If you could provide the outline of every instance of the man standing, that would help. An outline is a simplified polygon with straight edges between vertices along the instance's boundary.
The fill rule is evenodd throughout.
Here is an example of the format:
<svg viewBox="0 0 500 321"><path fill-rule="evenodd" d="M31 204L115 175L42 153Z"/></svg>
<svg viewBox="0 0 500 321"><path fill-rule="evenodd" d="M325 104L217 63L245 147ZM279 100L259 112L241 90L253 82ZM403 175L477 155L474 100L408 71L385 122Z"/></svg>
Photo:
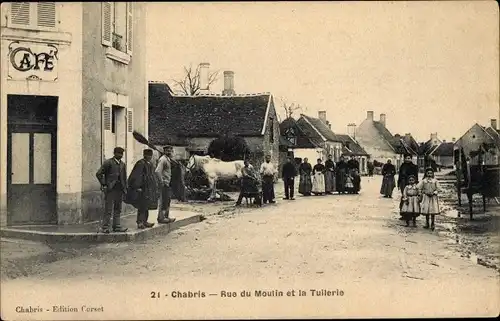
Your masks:
<svg viewBox="0 0 500 321"><path fill-rule="evenodd" d="M159 160L155 171L159 179L160 183L161 190L157 221L160 224L166 224L174 222L176 218L170 218L169 213L171 198L171 191L172 163L171 159L173 151L173 146L164 146L164 155L161 156Z"/></svg>
<svg viewBox="0 0 500 321"><path fill-rule="evenodd" d="M153 150L149 149L145 149L143 152L143 158L136 163L129 177L128 181L129 189L128 187L127 201L137 209L137 225L138 229L150 228L154 226L154 224L148 222L149 210L158 208L159 190L159 181L155 173L155 169L152 163Z"/></svg>
<svg viewBox="0 0 500 321"><path fill-rule="evenodd" d="M370 159L367 163L368 175L370 177L374 176L373 175L374 169L374 165L372 161Z"/></svg>
<svg viewBox="0 0 500 321"><path fill-rule="evenodd" d="M282 172L282 176L284 183L285 192L285 196L284 199L289 200L287 199L294 200L294 179L297 174L297 171L295 166L292 162L292 161L291 157L287 157L287 162L283 165Z"/></svg>
<svg viewBox="0 0 500 321"><path fill-rule="evenodd" d="M262 176L263 200L264 205L268 202L272 204L276 202L274 200L275 196L274 189L274 184L275 176L277 172L274 166L271 162L271 156L266 154L265 161L260 168L260 173Z"/></svg>
<svg viewBox="0 0 500 321"><path fill-rule="evenodd" d="M126 193L127 186L126 169L126 165L121 160L125 150L119 146L114 149L114 157L109 159L105 160L99 170L97 171L96 176L101 185L101 189L104 193L105 209L101 219L100 233L110 233L109 226L111 222L111 216L113 216L113 232L125 232L129 229L120 226L120 219L123 197Z"/></svg>

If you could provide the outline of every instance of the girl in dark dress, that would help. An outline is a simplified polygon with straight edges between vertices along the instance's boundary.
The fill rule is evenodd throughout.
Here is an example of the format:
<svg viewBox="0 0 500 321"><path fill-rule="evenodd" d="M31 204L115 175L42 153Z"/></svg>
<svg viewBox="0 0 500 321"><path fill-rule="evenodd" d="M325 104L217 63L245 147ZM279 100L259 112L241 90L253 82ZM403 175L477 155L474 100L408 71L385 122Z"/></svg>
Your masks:
<svg viewBox="0 0 500 321"><path fill-rule="evenodd" d="M402 196L404 189L408 183L409 177L412 176L415 178L415 182L417 185L419 181L418 178L418 166L413 163L411 155L405 155L404 159L404 163L400 166L397 184ZM403 205L403 201L401 197L400 206L400 212ZM404 220L402 213L400 219Z"/></svg>
<svg viewBox="0 0 500 321"><path fill-rule="evenodd" d="M311 177L312 171L312 167L307 158L304 158L304 161L300 164L299 169L300 178L299 187L299 193L305 196L309 196L311 195L312 187L312 182Z"/></svg>

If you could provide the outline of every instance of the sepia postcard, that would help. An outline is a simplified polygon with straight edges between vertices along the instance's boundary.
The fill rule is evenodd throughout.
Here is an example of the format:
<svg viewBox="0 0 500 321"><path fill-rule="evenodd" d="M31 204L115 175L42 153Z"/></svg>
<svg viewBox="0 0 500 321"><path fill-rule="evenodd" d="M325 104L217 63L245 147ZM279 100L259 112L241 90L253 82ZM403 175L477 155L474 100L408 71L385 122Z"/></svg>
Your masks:
<svg viewBox="0 0 500 321"><path fill-rule="evenodd" d="M168 2L2 2L1 4L0 201L1 320L122 320L496 317L500 309L500 80L499 7L496 1Z"/></svg>

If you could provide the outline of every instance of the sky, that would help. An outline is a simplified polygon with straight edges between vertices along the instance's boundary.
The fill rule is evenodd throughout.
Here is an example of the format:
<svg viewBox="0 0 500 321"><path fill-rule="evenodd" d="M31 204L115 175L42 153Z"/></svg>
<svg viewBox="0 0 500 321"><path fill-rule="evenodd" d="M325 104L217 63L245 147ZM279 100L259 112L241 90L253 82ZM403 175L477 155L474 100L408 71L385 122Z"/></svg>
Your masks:
<svg viewBox="0 0 500 321"><path fill-rule="evenodd" d="M220 93L223 88L223 70L234 71L234 86L236 93L272 92L278 113L282 114L281 100L302 105L305 114L316 117L319 110L325 110L334 132L346 133L349 122L359 124L365 119L367 110L374 111L376 121L381 113L387 114L387 127L394 134L410 133L419 141L427 141L433 131L442 139L458 138L476 122L488 126L491 118L500 118L499 95L499 13L495 1L446 1L442 2L319 2L213 3L147 3L147 32L148 80L170 82L183 77L183 67L208 61L211 71L220 71L220 78L211 88L211 92Z"/></svg>

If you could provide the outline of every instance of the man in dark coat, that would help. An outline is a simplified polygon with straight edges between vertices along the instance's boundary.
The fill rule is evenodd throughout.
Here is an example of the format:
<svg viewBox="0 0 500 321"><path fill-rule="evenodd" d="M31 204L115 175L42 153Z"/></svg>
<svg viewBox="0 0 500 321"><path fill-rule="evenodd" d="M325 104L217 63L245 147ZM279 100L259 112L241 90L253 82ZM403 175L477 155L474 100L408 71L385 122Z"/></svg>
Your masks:
<svg viewBox="0 0 500 321"><path fill-rule="evenodd" d="M296 175L297 177L297 170L295 164L292 163L292 161L291 157L287 157L287 162L283 165L282 172L282 176L284 183L285 192L285 196L284 199L289 200L287 199L294 200L294 180Z"/></svg>
<svg viewBox="0 0 500 321"><path fill-rule="evenodd" d="M349 168L347 162L345 162L345 160L344 156L341 156L339 162L337 162L336 167L336 189L339 193L340 194L345 194L346 192L346 182Z"/></svg>
<svg viewBox="0 0 500 321"><path fill-rule="evenodd" d="M100 232L108 234L110 233L109 226L111 222L111 216L113 216L113 232L125 232L129 229L121 227L120 220L123 198L126 193L127 188L126 165L121 160L125 150L119 146L114 149L114 157L109 159L105 160L99 170L97 171L96 176L101 185L101 189L104 193L105 207L101 220Z"/></svg>
<svg viewBox="0 0 500 321"><path fill-rule="evenodd" d="M400 190L402 195L404 190L404 189L408 183L408 180L410 176L414 176L416 182L414 183L418 183L418 166L413 163L411 155L407 154L404 158L404 162L400 167L398 177L397 186ZM400 206L400 210L403 204L403 201L401 199Z"/></svg>
<svg viewBox="0 0 500 321"><path fill-rule="evenodd" d="M367 162L368 176L372 177L374 172L374 165L372 161L370 160Z"/></svg>
<svg viewBox="0 0 500 321"><path fill-rule="evenodd" d="M150 228L154 226L154 224L148 222L149 210L153 209L157 209L159 196L159 182L157 177L155 174L155 168L152 162L153 152L150 148L143 151L143 158L136 163L129 177L128 181L129 189L128 187L127 201L137 209L137 225L138 229Z"/></svg>

